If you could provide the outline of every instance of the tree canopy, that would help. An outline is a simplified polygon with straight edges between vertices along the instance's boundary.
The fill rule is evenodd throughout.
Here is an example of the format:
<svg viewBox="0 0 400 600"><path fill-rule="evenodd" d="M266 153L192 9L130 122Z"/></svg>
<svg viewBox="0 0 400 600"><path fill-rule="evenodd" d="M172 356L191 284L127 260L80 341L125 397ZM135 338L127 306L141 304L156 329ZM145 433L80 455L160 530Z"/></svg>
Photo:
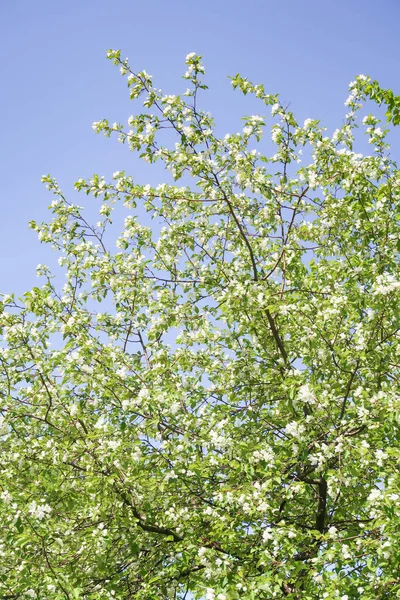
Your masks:
<svg viewBox="0 0 400 600"><path fill-rule="evenodd" d="M102 120L94 123L94 131L116 138L149 163L160 161L170 173L170 183L139 185L125 171L75 182L76 189L99 202L99 222L91 223L82 207L69 202L51 175L42 178L54 196L49 223L30 222L41 241L56 249L66 281L43 264L37 267L42 283L19 298L3 294L1 306L0 589L1 598L76 599L198 599L217 600L290 598L351 600L400 597L400 306L400 173L389 150L388 135L399 122L400 98L362 74L351 83L343 121L331 137L316 119L300 123L278 96L238 75L230 79L234 88L259 100L260 113L245 117L241 132L220 137L211 115L200 108L206 87L201 57L191 52L186 59L186 91L180 95L163 95L146 72L135 72L116 50L107 54L126 79L131 99L143 107L123 125ZM113 239L117 219L112 223L114 211L126 211L123 227ZM379 105L386 105L386 124Z"/></svg>

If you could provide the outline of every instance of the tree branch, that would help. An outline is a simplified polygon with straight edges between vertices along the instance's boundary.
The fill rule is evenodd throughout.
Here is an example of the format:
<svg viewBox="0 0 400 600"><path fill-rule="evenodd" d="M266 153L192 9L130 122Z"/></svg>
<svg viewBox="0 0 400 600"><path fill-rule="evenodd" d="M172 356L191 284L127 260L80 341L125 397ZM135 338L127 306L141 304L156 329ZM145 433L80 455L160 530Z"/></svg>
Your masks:
<svg viewBox="0 0 400 600"><path fill-rule="evenodd" d="M135 506L126 493L122 490L115 489L123 500L124 504L130 508L137 521L138 526L142 528L145 532L155 533L168 536L172 536L175 542L182 541L183 537L168 528L160 527L156 525L152 524L148 524L145 522L143 520Z"/></svg>
<svg viewBox="0 0 400 600"><path fill-rule="evenodd" d="M318 505L317 509L315 527L320 533L324 533L326 515L327 493L327 482L322 476L318 484Z"/></svg>

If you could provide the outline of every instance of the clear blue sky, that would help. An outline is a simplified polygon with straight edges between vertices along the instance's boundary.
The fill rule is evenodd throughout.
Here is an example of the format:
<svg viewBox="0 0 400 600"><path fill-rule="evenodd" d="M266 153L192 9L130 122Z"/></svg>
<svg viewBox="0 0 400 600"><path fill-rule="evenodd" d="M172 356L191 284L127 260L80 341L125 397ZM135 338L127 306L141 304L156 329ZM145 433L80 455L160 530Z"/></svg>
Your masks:
<svg viewBox="0 0 400 600"><path fill-rule="evenodd" d="M1 189L0 251L1 291L21 293L37 283L34 270L40 261L50 265L53 259L49 249L39 244L26 223L31 219L43 220L52 199L40 182L43 172L57 176L68 196L76 179L98 173L108 176L115 170L126 169L142 183L155 177L132 158L126 148L92 133L92 121L105 117L123 121L134 109L127 100L126 89L117 69L104 57L107 48L120 48L136 68L145 68L168 93L178 93L186 88L181 78L186 54L193 51L203 54L211 88L207 105L216 115L225 130L238 130L240 113L248 114L239 96L231 91L226 76L239 72L266 86L267 91L281 94L301 120L307 117L322 119L331 129L342 123L348 82L358 73L367 73L400 94L399 42L400 0L285 0L204 0L200 2L179 0L120 0L113 2L102 0L2 0L0 8L1 79L0 112L2 119L0 153Z"/></svg>

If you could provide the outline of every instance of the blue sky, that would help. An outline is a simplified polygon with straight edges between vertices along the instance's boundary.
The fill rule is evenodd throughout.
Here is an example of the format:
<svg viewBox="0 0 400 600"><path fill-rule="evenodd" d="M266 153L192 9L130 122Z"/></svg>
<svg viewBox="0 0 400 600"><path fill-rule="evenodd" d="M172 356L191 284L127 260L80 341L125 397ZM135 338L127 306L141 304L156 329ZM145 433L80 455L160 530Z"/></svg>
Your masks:
<svg viewBox="0 0 400 600"><path fill-rule="evenodd" d="M0 9L1 80L0 111L2 118L0 156L2 217L0 221L0 291L21 293L37 283L35 268L38 263L51 264L55 259L47 247L39 245L35 235L27 226L29 219L44 220L52 198L40 182L41 174L50 173L58 179L67 195L73 199L72 184L76 179L97 173L109 176L114 171L124 169L141 183L162 181L162 175L137 162L125 147L94 134L91 127L93 121L106 117L112 120L125 120L135 109L128 101L125 85L117 70L105 57L107 48L121 48L134 67L152 72L157 85L169 93L184 91L186 83L179 77L184 71L184 57L191 51L203 54L210 88L205 104L215 115L222 129L237 131L240 125L239 117L250 112L239 95L232 92L227 76L238 72L265 86L268 92L280 94L300 119L308 117L321 119L331 130L341 124L348 82L360 73L368 74L400 95L399 40L400 4L399 0L334 0L288 0L281 2L266 0L204 0L200 2L177 0L118 1L90 0L3 0Z"/></svg>

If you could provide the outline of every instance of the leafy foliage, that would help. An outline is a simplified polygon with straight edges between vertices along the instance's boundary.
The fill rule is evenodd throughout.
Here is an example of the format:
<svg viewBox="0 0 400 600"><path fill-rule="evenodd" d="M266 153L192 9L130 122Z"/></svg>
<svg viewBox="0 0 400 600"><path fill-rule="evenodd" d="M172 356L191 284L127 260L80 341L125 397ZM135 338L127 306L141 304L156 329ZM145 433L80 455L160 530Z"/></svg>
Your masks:
<svg viewBox="0 0 400 600"><path fill-rule="evenodd" d="M211 115L199 109L199 90L205 90L201 57L192 53L186 58L188 90L181 96L162 95L146 72L134 73L117 50L107 53L126 78L131 99L143 101L144 112L128 119L129 128L104 120L94 123L94 130L117 138L148 162L162 161L175 180L175 184L139 185L123 172L116 172L110 182L99 176L76 182L76 189L100 200L100 221L91 226L80 206L69 203L51 176L42 178L54 195L51 223L31 223L41 240L56 249L67 277L63 289L44 264L37 268L45 282L17 300L11 295L2 297L0 361L1 365L0 594L2 598L109 598L122 599L201 598L209 600L291 598L314 599L394 598L400 596L400 453L399 322L400 176L387 141L388 131L372 113L358 121L364 104L386 104L388 123L398 124L399 99L364 75L351 82L345 122L330 138L316 120L307 119L302 126L277 97L238 75L231 79L234 88L257 98L267 115L246 116L242 132L218 138ZM127 209L123 231L114 244L109 241L116 202ZM369 156L354 152L358 127L371 145ZM268 118L272 120L273 156L266 154L263 136ZM144 210L153 219L154 227L144 224Z"/></svg>

